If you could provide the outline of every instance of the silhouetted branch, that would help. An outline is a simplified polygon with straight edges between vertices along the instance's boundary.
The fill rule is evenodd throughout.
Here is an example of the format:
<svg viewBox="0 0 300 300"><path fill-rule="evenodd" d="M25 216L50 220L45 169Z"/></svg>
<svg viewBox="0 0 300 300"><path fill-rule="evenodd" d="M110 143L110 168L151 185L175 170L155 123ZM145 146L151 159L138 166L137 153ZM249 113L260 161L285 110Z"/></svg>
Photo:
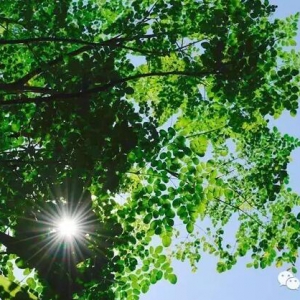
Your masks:
<svg viewBox="0 0 300 300"><path fill-rule="evenodd" d="M228 125L223 125L225 126L221 126L217 128L215 128L210 130L197 133L186 136L185 138L191 138L197 136L204 135L218 130L226 127Z"/></svg>
<svg viewBox="0 0 300 300"><path fill-rule="evenodd" d="M15 100L0 100L0 106L7 106L20 104L31 103L38 103L56 101L70 101L70 99L76 99L81 98L86 95L93 94L106 91L111 88L126 82L139 79L148 77L171 76L173 75L178 76L183 76L201 78L212 74L212 72L203 71L201 72L183 71L173 70L175 71L158 72L154 72L134 75L123 78L113 80L109 83L92 88L87 90L83 92L83 91L72 93L58 93L48 97L37 97L35 98L21 97Z"/></svg>

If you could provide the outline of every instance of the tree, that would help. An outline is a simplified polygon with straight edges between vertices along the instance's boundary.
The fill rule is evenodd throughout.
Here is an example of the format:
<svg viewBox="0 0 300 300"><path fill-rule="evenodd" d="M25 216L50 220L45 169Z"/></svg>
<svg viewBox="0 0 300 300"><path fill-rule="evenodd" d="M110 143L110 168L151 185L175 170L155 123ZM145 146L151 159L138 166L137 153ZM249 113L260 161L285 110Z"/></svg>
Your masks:
<svg viewBox="0 0 300 300"><path fill-rule="evenodd" d="M288 186L287 166L291 151L300 145L300 141L268 127L268 116L278 117L286 109L294 116L298 107L299 89L299 53L294 50L298 14L283 20L271 19L275 8L266 1L255 0L151 1L25 1L16 0L3 3L0 18L1 47L0 122L0 201L1 223L0 242L3 246L0 262L3 277L0 295L6 299L26 299L36 297L46 299L137 299L159 280L165 279L174 284L178 280L172 269L172 259L189 260L193 269L201 257L201 252L206 251L219 257L218 272L229 270L239 257L250 253L253 261L250 265L256 268L287 263L294 265L298 256L300 217L295 211L300 199ZM60 238L55 230L57 219L65 214L77 218L81 233L72 239ZM235 247L224 242L226 226L235 217L239 222ZM27 275L35 268L35 275L21 284L14 276L14 262ZM199 230L202 222L209 224L207 230ZM183 243L179 238L184 233L189 235Z"/></svg>

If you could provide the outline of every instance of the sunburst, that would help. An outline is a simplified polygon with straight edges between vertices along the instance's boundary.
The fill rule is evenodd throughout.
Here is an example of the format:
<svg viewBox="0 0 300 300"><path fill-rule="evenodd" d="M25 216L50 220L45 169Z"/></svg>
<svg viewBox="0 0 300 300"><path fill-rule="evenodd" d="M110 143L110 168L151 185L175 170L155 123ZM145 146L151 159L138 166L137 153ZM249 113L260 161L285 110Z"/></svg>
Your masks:
<svg viewBox="0 0 300 300"><path fill-rule="evenodd" d="M29 222L33 222L37 225L34 230L29 232L21 240L30 245L36 245L31 249L33 250L27 258L30 261L35 261L34 266L44 265L50 273L52 266L55 261L67 267L82 261L87 258L87 254L89 253L88 246L91 236L94 236L93 224L95 224L95 216L91 217L91 212L87 206L75 207L68 206L67 203L62 203L59 201L46 201L47 204L39 208L35 218L25 218ZM44 264L47 260L47 266Z"/></svg>
<svg viewBox="0 0 300 300"><path fill-rule="evenodd" d="M76 238L79 232L78 224L77 224L76 220L67 216L66 216L59 220L57 228L57 232L61 237L70 239L71 238Z"/></svg>

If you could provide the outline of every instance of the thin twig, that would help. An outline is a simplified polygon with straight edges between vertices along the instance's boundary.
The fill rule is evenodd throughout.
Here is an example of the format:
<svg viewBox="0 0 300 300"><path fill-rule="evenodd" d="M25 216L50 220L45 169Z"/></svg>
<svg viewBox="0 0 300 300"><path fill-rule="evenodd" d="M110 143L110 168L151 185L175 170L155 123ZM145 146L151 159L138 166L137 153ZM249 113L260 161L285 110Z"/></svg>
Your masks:
<svg viewBox="0 0 300 300"><path fill-rule="evenodd" d="M240 208L239 207L227 202L222 200L223 199L217 198L213 198L216 200L225 204L226 205L231 207L241 212L246 215L254 221L261 226L265 228L266 226L262 223L256 219L250 214L246 212Z"/></svg>

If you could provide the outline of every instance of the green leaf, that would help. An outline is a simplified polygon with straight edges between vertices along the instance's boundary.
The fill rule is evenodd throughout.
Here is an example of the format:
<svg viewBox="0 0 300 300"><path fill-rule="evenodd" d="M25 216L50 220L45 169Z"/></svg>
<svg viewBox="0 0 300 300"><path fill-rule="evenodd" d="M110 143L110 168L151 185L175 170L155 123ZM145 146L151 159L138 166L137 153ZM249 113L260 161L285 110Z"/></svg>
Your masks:
<svg viewBox="0 0 300 300"><path fill-rule="evenodd" d="M23 271L23 275L27 276L28 275L32 272L32 270L28 268L27 268Z"/></svg>
<svg viewBox="0 0 300 300"><path fill-rule="evenodd" d="M204 136L198 136L200 137L195 137L191 142L191 146L190 146L192 151L196 153L196 154L200 156L204 156L206 152L208 145L208 139Z"/></svg>
<svg viewBox="0 0 300 300"><path fill-rule="evenodd" d="M125 93L129 95L135 94L134 93L134 89L131 87L126 87L125 89Z"/></svg>
<svg viewBox="0 0 300 300"><path fill-rule="evenodd" d="M145 224L149 224L151 221L153 216L152 213L147 214L144 218L143 221Z"/></svg>
<svg viewBox="0 0 300 300"><path fill-rule="evenodd" d="M160 270L159 270L156 275L156 277L158 281L162 279L163 276L163 272Z"/></svg>
<svg viewBox="0 0 300 300"><path fill-rule="evenodd" d="M221 273L227 270L226 264L223 262L218 262L217 265L217 270L220 274Z"/></svg>
<svg viewBox="0 0 300 300"><path fill-rule="evenodd" d="M26 267L26 265L25 261L20 258L17 258L15 262L15 263L17 267L22 269Z"/></svg>
<svg viewBox="0 0 300 300"><path fill-rule="evenodd" d="M210 44L208 42L204 42L200 44L202 45L201 46L205 49L209 48Z"/></svg>
<svg viewBox="0 0 300 300"><path fill-rule="evenodd" d="M176 284L177 282L177 276L174 274L169 274L167 278L171 284Z"/></svg>
<svg viewBox="0 0 300 300"><path fill-rule="evenodd" d="M169 247L171 244L172 240L169 236L165 235L163 235L162 238L162 243L164 247Z"/></svg>
<svg viewBox="0 0 300 300"><path fill-rule="evenodd" d="M189 222L186 226L187 231L188 233L192 233L194 230L194 223L193 222Z"/></svg>
<svg viewBox="0 0 300 300"><path fill-rule="evenodd" d="M20 124L18 123L13 123L11 126L12 131L17 132L19 132L20 128Z"/></svg>
<svg viewBox="0 0 300 300"><path fill-rule="evenodd" d="M141 290L143 293L147 293L149 289L149 285L144 284L143 286L142 284Z"/></svg>
<svg viewBox="0 0 300 300"><path fill-rule="evenodd" d="M30 287L33 291L34 290L36 286L36 283L34 279L30 277L31 278L27 278L26 281L27 285L28 283L29 289Z"/></svg>
<svg viewBox="0 0 300 300"><path fill-rule="evenodd" d="M163 249L164 248L160 245L161 246L156 247L155 252L157 254L158 254L162 253Z"/></svg>

